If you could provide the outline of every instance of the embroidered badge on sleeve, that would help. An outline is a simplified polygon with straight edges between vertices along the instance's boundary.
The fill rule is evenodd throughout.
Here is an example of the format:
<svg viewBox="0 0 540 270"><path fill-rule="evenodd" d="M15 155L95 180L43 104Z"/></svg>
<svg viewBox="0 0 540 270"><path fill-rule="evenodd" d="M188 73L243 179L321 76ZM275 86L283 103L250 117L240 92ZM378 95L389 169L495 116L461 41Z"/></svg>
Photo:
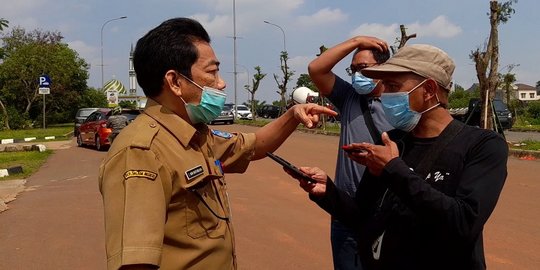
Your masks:
<svg viewBox="0 0 540 270"><path fill-rule="evenodd" d="M128 179L134 177L146 178L151 180L155 180L157 176L157 173L145 170L129 170L124 173L124 179Z"/></svg>

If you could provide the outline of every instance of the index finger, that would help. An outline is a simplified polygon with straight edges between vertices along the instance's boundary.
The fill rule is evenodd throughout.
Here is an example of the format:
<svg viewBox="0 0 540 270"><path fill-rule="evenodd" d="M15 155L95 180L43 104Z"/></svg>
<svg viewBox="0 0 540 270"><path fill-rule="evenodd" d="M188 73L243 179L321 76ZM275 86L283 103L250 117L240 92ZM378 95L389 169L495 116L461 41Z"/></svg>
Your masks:
<svg viewBox="0 0 540 270"><path fill-rule="evenodd" d="M332 116L337 116L338 114L337 112L328 108L321 106L317 105L319 106L312 107L309 112L313 114L314 113L320 114L324 114Z"/></svg>

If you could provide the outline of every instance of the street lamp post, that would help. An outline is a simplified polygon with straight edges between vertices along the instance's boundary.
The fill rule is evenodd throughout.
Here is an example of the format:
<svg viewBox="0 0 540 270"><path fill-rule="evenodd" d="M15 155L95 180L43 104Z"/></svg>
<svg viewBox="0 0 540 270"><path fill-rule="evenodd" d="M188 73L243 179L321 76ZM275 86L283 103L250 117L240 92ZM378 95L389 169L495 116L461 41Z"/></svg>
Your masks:
<svg viewBox="0 0 540 270"><path fill-rule="evenodd" d="M264 23L274 26L280 29L283 35L283 51L286 51L286 38L285 33L283 29L283 28L278 25L265 20Z"/></svg>
<svg viewBox="0 0 540 270"><path fill-rule="evenodd" d="M239 66L243 68L246 72L247 76L247 85L250 85L250 74L246 66L239 64L236 65Z"/></svg>
<svg viewBox="0 0 540 270"><path fill-rule="evenodd" d="M104 83L104 73L103 54L103 32L105 25L112 21L119 20L127 18L127 16L124 16L120 17L108 20L102 24L101 31L101 71L101 85L103 91Z"/></svg>

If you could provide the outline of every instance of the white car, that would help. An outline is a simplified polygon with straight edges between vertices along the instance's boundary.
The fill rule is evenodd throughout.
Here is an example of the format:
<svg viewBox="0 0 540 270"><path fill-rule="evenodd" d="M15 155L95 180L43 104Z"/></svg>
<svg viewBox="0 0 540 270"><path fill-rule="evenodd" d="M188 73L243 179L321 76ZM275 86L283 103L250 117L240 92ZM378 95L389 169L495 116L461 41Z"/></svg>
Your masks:
<svg viewBox="0 0 540 270"><path fill-rule="evenodd" d="M237 120L238 119L242 119L253 120L253 116L252 113L248 107L244 105L237 105L235 108L233 104L233 108L232 111L235 115Z"/></svg>

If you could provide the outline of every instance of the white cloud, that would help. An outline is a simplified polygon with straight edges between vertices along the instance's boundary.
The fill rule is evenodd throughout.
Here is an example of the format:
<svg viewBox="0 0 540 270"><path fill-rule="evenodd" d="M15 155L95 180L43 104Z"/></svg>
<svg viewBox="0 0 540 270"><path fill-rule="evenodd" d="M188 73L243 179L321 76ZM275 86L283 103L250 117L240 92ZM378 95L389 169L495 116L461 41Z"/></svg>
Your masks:
<svg viewBox="0 0 540 270"><path fill-rule="evenodd" d="M221 37L232 36L231 29L232 24L232 20L229 16L223 15L217 15L212 17L208 14L195 14L190 17L198 21L202 24L209 34L211 38L217 37Z"/></svg>
<svg viewBox="0 0 540 270"><path fill-rule="evenodd" d="M447 19L446 16L440 15L430 22L429 24L423 25L417 22L406 26L408 29L407 33L417 33L419 37L427 37L450 38L454 37L461 34L462 30L459 26L454 24Z"/></svg>
<svg viewBox="0 0 540 270"><path fill-rule="evenodd" d="M405 24L408 34L416 33L418 37L434 37L446 39L454 37L460 34L463 30L458 26L449 21L444 15L440 15L427 24L421 24L417 22L408 24ZM399 25L397 23L386 25L375 23L371 24L367 23L359 26L352 31L350 35L353 36L361 35L374 36L382 39L386 41L390 44L393 44L400 35Z"/></svg>
<svg viewBox="0 0 540 270"><path fill-rule="evenodd" d="M300 16L297 20L298 24L305 26L315 26L342 22L348 19L348 15L343 13L339 8L334 9L324 8L311 15L307 16Z"/></svg>
<svg viewBox="0 0 540 270"><path fill-rule="evenodd" d="M393 43L399 32L398 33L399 26L395 23L390 25L386 25L375 23L371 24L367 23L359 26L352 31L350 35L351 37L360 35L367 36L373 36L384 40L391 44Z"/></svg>
<svg viewBox="0 0 540 270"><path fill-rule="evenodd" d="M76 41L71 41L67 42L67 43L69 47L70 48L78 53L80 57L86 60L86 62L92 66L98 66L100 62L99 48L94 47L87 44L83 41L79 40L74 40Z"/></svg>
<svg viewBox="0 0 540 270"><path fill-rule="evenodd" d="M293 57L288 60L288 64L291 69L295 71L295 77L297 77L301 74L303 73L307 73L307 67L310 62L316 57L314 56L296 56L294 57Z"/></svg>
<svg viewBox="0 0 540 270"><path fill-rule="evenodd" d="M236 10L236 28L237 36L243 36L250 32L255 31L263 25L263 21L267 20L281 25L291 13L293 11L299 8L304 2L304 0L276 0L272 1L262 0L236 0L235 6ZM211 35L213 37L224 37L233 35L232 30L233 21L232 6L232 1L228 0L199 0L203 5L208 7L210 11L189 16L195 19L199 20Z"/></svg>
<svg viewBox="0 0 540 270"><path fill-rule="evenodd" d="M248 10L252 13L259 13L259 17L263 15L270 15L277 11L284 12L288 12L294 10L303 4L305 0L275 0L271 1L263 0L236 0L235 4L237 11L242 9ZM218 12L228 13L232 12L233 4L231 0L198 0L202 3Z"/></svg>

